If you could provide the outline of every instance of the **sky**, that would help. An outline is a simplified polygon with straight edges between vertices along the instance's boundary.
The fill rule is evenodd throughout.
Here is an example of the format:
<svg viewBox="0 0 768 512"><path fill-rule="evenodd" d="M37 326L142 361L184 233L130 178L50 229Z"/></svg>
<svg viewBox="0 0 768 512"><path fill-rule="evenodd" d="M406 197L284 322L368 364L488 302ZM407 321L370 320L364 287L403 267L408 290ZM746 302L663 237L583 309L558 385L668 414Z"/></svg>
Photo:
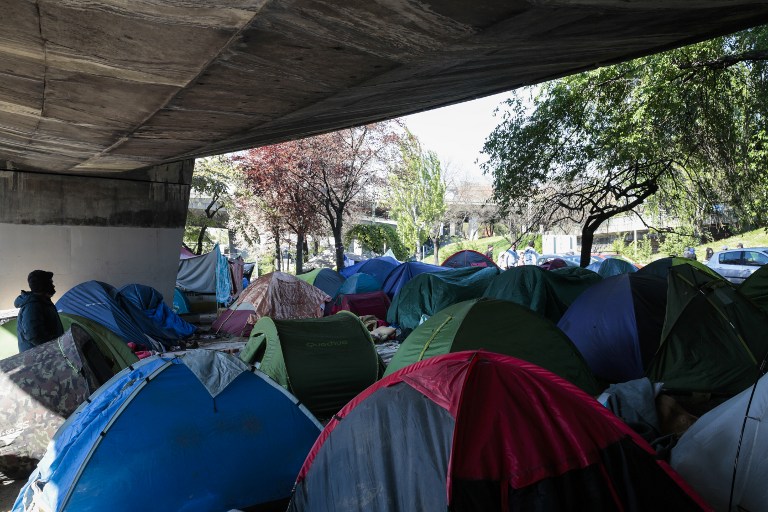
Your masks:
<svg viewBox="0 0 768 512"><path fill-rule="evenodd" d="M449 174L459 181L467 180L473 182L491 183L491 178L483 174L476 160L482 159L481 150L486 138L501 120L493 115L494 109L513 93L508 92L404 117L402 119L408 128L420 141L424 148L436 152L442 163L447 164Z"/></svg>

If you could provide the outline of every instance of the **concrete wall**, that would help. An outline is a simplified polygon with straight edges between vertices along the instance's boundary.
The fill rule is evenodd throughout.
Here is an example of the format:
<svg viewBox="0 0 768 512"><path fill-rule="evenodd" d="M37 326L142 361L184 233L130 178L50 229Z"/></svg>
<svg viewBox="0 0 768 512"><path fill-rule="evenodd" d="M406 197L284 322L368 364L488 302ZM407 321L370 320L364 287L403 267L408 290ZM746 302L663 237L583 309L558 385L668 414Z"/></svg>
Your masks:
<svg viewBox="0 0 768 512"><path fill-rule="evenodd" d="M187 208L193 160L151 168L136 179L128 180L105 177L63 176L0 169L0 309L13 308L13 301L21 289L27 289L26 276L32 269L52 270L57 291L54 301L75 285L88 280L100 280L116 286L131 283L147 284L159 290L170 304L172 300Z"/></svg>

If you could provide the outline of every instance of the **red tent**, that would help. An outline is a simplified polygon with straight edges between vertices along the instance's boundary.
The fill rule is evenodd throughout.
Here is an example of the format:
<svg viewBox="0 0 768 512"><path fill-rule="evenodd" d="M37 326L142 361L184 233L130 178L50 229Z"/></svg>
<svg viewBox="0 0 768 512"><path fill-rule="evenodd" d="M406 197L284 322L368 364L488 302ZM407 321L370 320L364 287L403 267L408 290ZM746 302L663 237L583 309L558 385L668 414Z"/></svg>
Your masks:
<svg viewBox="0 0 768 512"><path fill-rule="evenodd" d="M654 450L617 417L580 389L544 369L518 359L487 352L466 351L434 357L409 366L372 385L343 408L326 426L301 469L289 511L342 510L390 511L403 510L499 511L558 510L707 510L707 506L665 462L656 460Z"/></svg>
<svg viewBox="0 0 768 512"><path fill-rule="evenodd" d="M353 294L342 294L337 297L331 310L330 314L334 314L340 311L345 310L350 311L356 315L360 316L373 315L378 319L385 320L387 316L387 312L390 306L390 301L388 296L382 290L370 292Z"/></svg>
<svg viewBox="0 0 768 512"><path fill-rule="evenodd" d="M493 260L478 252L473 250L461 250L448 257L442 264L443 267L459 268L472 267L499 267Z"/></svg>

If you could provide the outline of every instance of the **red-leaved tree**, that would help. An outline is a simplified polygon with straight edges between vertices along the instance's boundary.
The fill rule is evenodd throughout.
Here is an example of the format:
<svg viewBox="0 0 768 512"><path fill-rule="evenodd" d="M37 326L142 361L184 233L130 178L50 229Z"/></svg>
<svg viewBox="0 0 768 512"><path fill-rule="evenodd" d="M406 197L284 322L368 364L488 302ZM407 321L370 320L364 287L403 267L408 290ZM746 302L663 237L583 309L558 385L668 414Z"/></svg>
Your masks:
<svg viewBox="0 0 768 512"><path fill-rule="evenodd" d="M237 157L237 161L243 173L244 184L255 196L275 238L277 259L281 262L279 233L283 223L297 236L296 253L296 274L303 272L303 251L307 234L318 230L322 218L316 201L306 180L299 179L303 153L301 141L292 141L280 144L251 149Z"/></svg>
<svg viewBox="0 0 768 512"><path fill-rule="evenodd" d="M390 121L342 130L313 137L299 141L302 156L297 177L306 182L307 187L321 208L321 212L330 225L334 240L336 266L340 271L344 266L343 222L347 214L356 199L365 188L381 186L383 182L382 175L386 168L386 163L397 153L400 137L399 124Z"/></svg>

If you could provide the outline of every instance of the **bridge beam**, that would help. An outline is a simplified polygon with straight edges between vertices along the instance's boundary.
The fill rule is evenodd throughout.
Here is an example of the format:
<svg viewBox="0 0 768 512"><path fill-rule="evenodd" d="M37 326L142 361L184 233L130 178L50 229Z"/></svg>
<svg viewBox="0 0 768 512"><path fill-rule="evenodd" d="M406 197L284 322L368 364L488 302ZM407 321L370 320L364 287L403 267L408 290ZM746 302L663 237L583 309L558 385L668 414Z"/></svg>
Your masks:
<svg viewBox="0 0 768 512"><path fill-rule="evenodd" d="M88 280L103 281L118 287L130 283L143 283L158 289L171 304L189 199L190 186L194 160L187 160L153 167L131 175L129 180L124 175L92 177L20 171L0 162L0 309L9 309L21 289L27 289L26 276L33 269L45 269L53 272L57 291L54 301L73 286Z"/></svg>

